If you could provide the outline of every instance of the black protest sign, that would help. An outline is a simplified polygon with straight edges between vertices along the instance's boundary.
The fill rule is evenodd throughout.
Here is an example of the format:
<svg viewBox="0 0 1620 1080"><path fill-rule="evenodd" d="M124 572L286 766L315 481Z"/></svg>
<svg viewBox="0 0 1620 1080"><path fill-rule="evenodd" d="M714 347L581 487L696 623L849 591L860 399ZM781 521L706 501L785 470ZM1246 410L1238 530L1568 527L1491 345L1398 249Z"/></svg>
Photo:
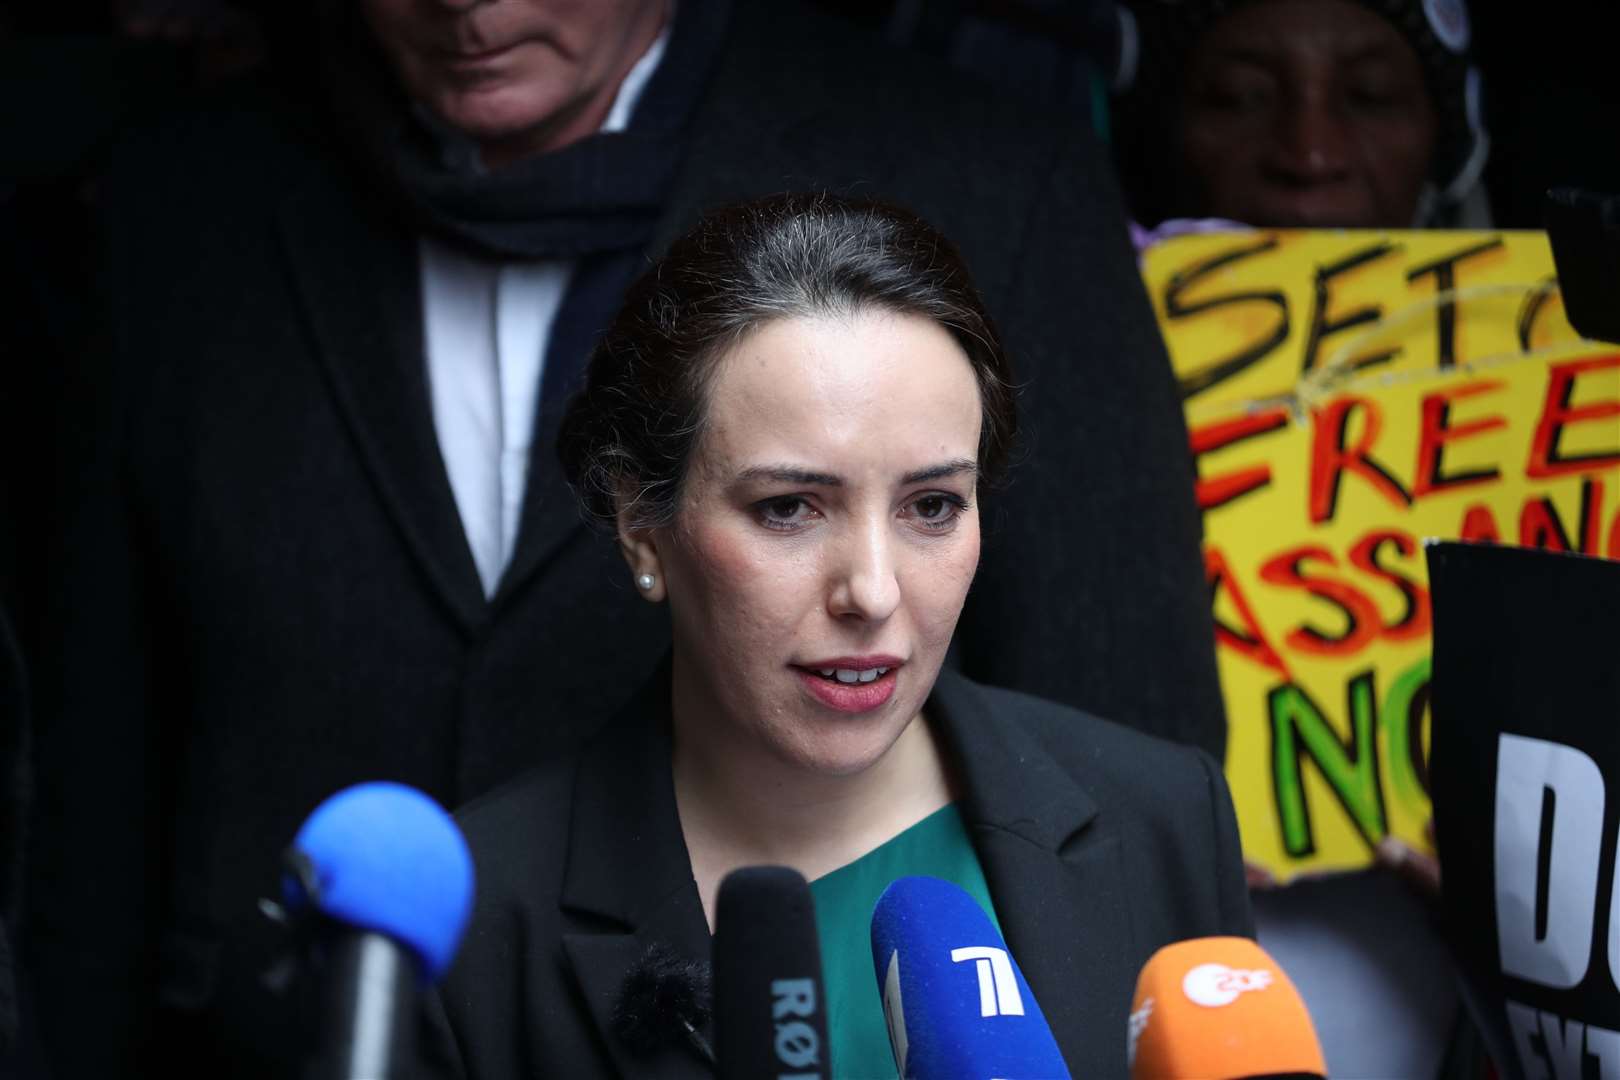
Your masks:
<svg viewBox="0 0 1620 1080"><path fill-rule="evenodd" d="M1505 1075L1564 1080L1620 1077L1620 896L1614 882L1620 803L1620 562L1490 545L1439 543L1427 551L1433 604L1432 739L1430 766L1447 930L1467 982L1468 998Z"/></svg>

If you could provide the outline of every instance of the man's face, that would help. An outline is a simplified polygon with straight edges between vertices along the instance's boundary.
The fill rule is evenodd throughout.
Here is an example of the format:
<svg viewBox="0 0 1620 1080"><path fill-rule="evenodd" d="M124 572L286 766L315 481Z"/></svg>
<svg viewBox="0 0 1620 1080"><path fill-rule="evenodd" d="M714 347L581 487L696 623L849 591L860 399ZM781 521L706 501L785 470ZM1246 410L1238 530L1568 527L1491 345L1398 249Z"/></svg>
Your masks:
<svg viewBox="0 0 1620 1080"><path fill-rule="evenodd" d="M1411 227L1433 159L1437 123L1418 58L1397 29L1380 16L1349 0L1252 0L1217 21L1193 50L1185 80L1180 138L1192 203L1200 214L1229 218L1258 226Z"/></svg>
<svg viewBox="0 0 1620 1080"><path fill-rule="evenodd" d="M662 20L664 0L361 0L367 22L411 98L485 147L487 164L558 147L594 131L604 118L624 74L651 42Z"/></svg>

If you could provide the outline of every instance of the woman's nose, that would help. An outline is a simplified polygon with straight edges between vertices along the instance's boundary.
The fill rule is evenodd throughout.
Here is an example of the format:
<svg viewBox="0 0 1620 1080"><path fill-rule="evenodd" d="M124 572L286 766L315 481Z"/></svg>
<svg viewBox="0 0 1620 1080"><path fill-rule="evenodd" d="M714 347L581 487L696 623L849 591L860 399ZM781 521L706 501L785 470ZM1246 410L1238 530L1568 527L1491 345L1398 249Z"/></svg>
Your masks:
<svg viewBox="0 0 1620 1080"><path fill-rule="evenodd" d="M842 540L833 562L828 601L829 612L836 618L875 622L887 619L898 607L900 596L894 541L888 519L853 526Z"/></svg>

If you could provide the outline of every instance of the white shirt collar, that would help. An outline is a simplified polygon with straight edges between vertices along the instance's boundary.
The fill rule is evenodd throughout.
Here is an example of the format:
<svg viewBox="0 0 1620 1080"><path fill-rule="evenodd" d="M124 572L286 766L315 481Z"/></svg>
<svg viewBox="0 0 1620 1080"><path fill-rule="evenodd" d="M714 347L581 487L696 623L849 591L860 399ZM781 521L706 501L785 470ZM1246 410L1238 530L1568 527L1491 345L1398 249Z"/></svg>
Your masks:
<svg viewBox="0 0 1620 1080"><path fill-rule="evenodd" d="M662 29L647 50L627 73L622 81L610 110L600 129L601 132L620 132L627 128L633 112L647 84L656 70L665 52L674 16L674 5L670 4L666 13Z"/></svg>

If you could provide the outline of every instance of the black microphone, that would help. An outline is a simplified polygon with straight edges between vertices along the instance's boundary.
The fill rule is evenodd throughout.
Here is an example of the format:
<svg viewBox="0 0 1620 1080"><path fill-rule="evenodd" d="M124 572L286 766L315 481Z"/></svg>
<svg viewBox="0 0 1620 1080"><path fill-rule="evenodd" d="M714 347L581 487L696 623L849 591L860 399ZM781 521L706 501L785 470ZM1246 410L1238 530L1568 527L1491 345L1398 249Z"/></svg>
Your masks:
<svg viewBox="0 0 1620 1080"><path fill-rule="evenodd" d="M722 881L717 902L714 959L715 1028L719 1080L757 1080L761 1077L824 1080L832 1075L820 950L811 894L803 876L787 867L749 867L732 872Z"/></svg>
<svg viewBox="0 0 1620 1080"><path fill-rule="evenodd" d="M310 1075L325 1080L385 1080L417 1074L411 1056L415 1011L422 984L438 981L449 967L471 910L473 866L464 838L446 812L427 796L401 784L380 782L357 785L328 798L305 820L287 853L283 889L287 910L306 935L309 969L321 984L322 1032Z"/></svg>

